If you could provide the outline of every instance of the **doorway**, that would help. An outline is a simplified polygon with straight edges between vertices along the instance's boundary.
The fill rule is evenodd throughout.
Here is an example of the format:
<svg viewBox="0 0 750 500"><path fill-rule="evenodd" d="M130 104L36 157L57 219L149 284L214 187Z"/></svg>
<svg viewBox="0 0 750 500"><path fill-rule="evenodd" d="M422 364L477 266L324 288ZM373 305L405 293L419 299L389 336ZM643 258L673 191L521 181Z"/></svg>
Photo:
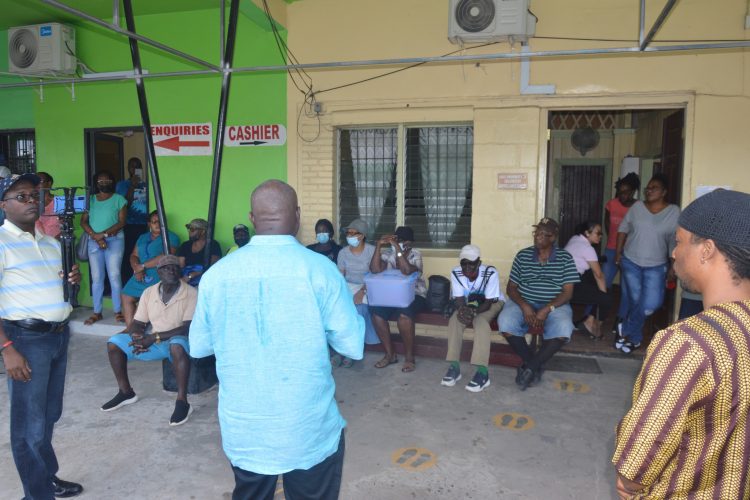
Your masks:
<svg viewBox="0 0 750 500"><path fill-rule="evenodd" d="M85 129L84 134L86 156L85 173L86 185L94 189L93 178L97 172L107 172L114 178L116 184L129 178L127 164L130 158L138 158L143 166L143 180L148 185L147 162L145 151L145 138L140 125L132 127L120 127ZM129 261L129 257L136 240L132 238L126 238L124 254L121 269L121 275L123 287L132 274L132 270ZM108 278L105 274L105 296L111 297L111 287ZM89 283L91 283L91 278L89 269Z"/></svg>
<svg viewBox="0 0 750 500"><path fill-rule="evenodd" d="M549 143L546 186L545 215L555 219L560 223L559 245L564 247L577 224L591 220L600 221L604 227L605 205L615 194L614 183L623 173L632 171L639 174L642 189L654 173L664 174L669 182L667 201L680 205L682 197L685 113L681 108L665 109L625 109L557 110L548 112ZM672 322L675 299L675 290L668 290L662 308L651 317L650 331L665 327ZM598 250L601 256L608 240L605 235Z"/></svg>

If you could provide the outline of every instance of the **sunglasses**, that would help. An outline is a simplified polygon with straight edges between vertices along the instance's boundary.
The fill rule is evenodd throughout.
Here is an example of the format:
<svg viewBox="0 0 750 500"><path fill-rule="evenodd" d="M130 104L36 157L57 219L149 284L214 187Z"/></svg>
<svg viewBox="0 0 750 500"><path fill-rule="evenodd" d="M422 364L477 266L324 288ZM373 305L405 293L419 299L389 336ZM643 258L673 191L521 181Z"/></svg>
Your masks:
<svg viewBox="0 0 750 500"><path fill-rule="evenodd" d="M20 193L16 195L5 198L1 201L8 201L12 199L24 204L29 202L31 200L37 203L40 199L40 193L38 192L27 193Z"/></svg>
<svg viewBox="0 0 750 500"><path fill-rule="evenodd" d="M195 230L196 231L202 230L204 228L193 226L189 225L191 224L186 224L185 226L187 230L191 231Z"/></svg>

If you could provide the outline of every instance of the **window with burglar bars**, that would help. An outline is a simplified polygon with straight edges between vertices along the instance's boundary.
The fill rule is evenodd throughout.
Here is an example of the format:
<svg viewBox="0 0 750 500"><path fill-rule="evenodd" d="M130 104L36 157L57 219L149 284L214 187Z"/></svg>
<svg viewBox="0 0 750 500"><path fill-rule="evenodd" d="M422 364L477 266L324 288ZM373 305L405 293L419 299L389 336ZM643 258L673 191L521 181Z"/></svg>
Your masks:
<svg viewBox="0 0 750 500"><path fill-rule="evenodd" d="M6 165L14 174L33 173L36 171L35 140L35 134L33 130L22 130L16 131L0 132L0 165Z"/></svg>
<svg viewBox="0 0 750 500"><path fill-rule="evenodd" d="M343 227L356 217L366 220L370 226L370 240L392 232L399 225L410 226L415 232L415 246L422 248L459 248L471 241L472 180L473 164L473 127L469 125L447 126L338 129L339 221ZM404 158L398 158L399 144L403 144Z"/></svg>

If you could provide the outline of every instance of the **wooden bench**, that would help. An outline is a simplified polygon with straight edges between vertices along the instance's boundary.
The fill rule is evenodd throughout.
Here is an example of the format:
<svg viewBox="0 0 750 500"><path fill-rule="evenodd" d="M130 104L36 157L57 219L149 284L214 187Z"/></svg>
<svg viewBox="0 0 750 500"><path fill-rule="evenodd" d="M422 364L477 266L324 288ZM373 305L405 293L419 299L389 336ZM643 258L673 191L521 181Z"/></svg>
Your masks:
<svg viewBox="0 0 750 500"><path fill-rule="evenodd" d="M447 353L447 329L449 320L440 313L428 312L421 312L415 316L415 356L444 359ZM498 333L492 333L489 364L498 364L506 366L516 367L521 365L521 360L507 343L502 335ZM466 328L461 353L461 361L470 361L473 342L473 330ZM403 344L393 317L389 322L391 333L391 340L396 352L403 355ZM531 337L532 350L536 348L539 336L543 333L542 329L532 329L526 335ZM379 344L365 346L368 351L384 352L383 347ZM490 325L493 332L498 332L497 320L493 320Z"/></svg>

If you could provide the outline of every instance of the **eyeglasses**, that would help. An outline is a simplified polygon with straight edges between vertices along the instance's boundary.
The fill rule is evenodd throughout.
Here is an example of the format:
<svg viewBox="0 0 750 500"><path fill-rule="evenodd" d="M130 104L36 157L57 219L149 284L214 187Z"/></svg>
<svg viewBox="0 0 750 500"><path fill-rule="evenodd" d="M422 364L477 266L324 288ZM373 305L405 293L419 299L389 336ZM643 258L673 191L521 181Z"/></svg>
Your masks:
<svg viewBox="0 0 750 500"><path fill-rule="evenodd" d="M10 196L9 198L5 198L1 201L8 201L14 199L20 203L27 203L31 200L37 203L40 199L40 193L35 191L31 193L20 193L14 196Z"/></svg>
<svg viewBox="0 0 750 500"><path fill-rule="evenodd" d="M197 231L202 230L202 228L194 226L189 225L191 224L186 224L185 226L187 230L192 231Z"/></svg>
<svg viewBox="0 0 750 500"><path fill-rule="evenodd" d="M531 233L535 237L550 238L554 238L556 234L552 233L543 231L538 231L538 230Z"/></svg>
<svg viewBox="0 0 750 500"><path fill-rule="evenodd" d="M111 180L98 180L97 183L99 185L104 185L111 184L114 182Z"/></svg>
<svg viewBox="0 0 750 500"><path fill-rule="evenodd" d="M655 191L663 190L663 188L659 186L650 186L652 187L648 187L644 188L644 192Z"/></svg>

